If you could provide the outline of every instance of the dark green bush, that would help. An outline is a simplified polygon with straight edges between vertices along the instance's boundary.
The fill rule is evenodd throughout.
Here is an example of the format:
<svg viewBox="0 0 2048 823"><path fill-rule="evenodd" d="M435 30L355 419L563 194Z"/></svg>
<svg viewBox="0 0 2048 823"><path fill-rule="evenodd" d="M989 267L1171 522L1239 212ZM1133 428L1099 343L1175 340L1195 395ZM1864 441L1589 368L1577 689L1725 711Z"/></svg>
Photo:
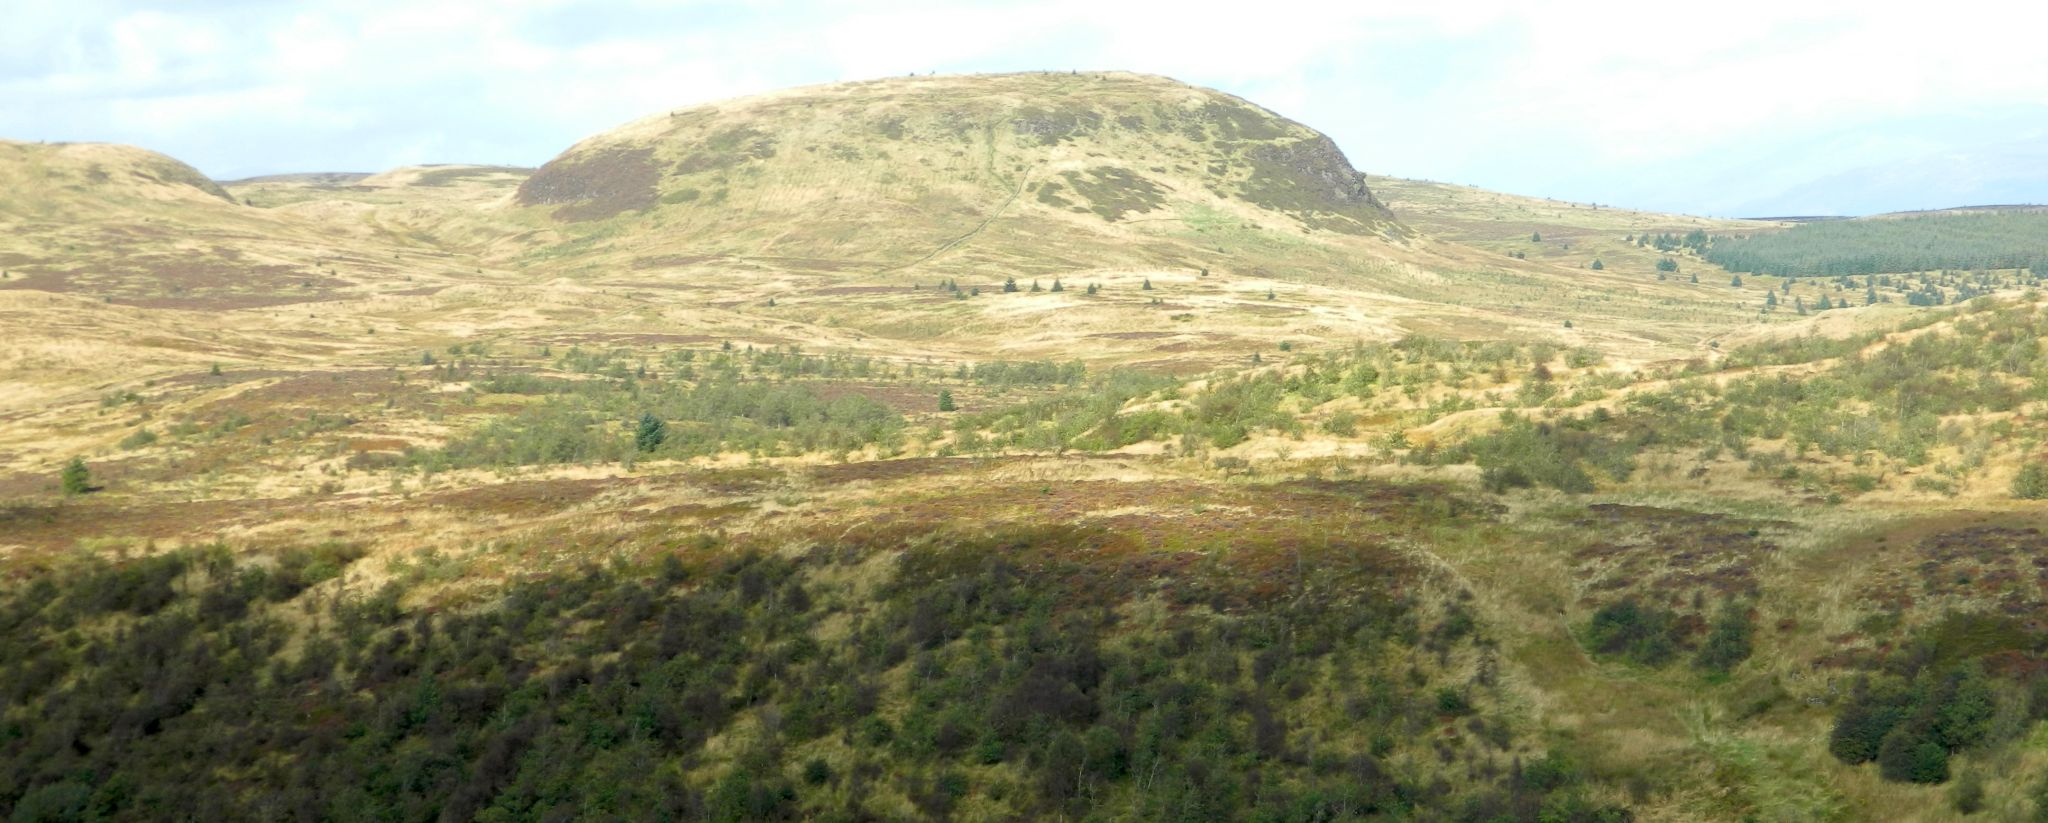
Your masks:
<svg viewBox="0 0 2048 823"><path fill-rule="evenodd" d="M1683 640L1677 614L1669 610L1640 603L1635 598L1626 598L1602 607L1594 613L1587 630L1588 645L1597 654L1621 658L1642 665L1659 667L1678 655Z"/></svg>

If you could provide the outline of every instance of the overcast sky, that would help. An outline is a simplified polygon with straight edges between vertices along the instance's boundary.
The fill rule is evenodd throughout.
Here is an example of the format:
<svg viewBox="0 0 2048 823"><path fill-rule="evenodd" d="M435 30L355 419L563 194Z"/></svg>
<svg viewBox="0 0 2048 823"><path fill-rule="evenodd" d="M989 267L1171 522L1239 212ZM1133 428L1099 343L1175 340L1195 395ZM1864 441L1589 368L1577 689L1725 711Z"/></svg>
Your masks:
<svg viewBox="0 0 2048 823"><path fill-rule="evenodd" d="M467 162L537 165L582 137L655 111L786 86L929 72L1120 69L1157 73L1232 92L1331 134L1364 172L1458 182L1525 194L1706 214L1858 213L1983 202L2048 201L2048 6L2018 0L1923 2L1891 10L1886 2L1547 3L1541 2L1165 2L1161 0L1003 0L999 2L564 2L560 0L228 0L145 3L110 0L7 0L0 16L0 138L128 142L174 155L221 179L291 171L372 171L410 163Z"/></svg>

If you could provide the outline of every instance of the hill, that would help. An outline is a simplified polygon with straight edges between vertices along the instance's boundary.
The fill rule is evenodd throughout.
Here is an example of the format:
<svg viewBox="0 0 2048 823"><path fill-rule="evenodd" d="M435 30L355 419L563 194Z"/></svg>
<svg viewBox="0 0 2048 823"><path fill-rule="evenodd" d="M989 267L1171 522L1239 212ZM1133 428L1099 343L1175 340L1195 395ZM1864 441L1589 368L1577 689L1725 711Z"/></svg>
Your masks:
<svg viewBox="0 0 2048 823"><path fill-rule="evenodd" d="M209 201L232 202L225 190L197 170L170 157L130 146L80 143L43 144L0 140L0 182L8 186L9 196L0 203L0 215L19 220L80 218L86 208L105 208L144 203L177 204L206 209Z"/></svg>
<svg viewBox="0 0 2048 823"><path fill-rule="evenodd" d="M1205 211L1268 220L1300 228L1362 236L1398 230L1346 157L1327 137L1234 97L1150 76L1123 74L1020 74L993 76L896 79L794 90L655 115L582 142L545 165L520 187L518 202L566 225L630 216L606 245L638 254L723 254L810 258L868 271L899 271L946 253L954 270L1029 271L1100 253L1117 263L1134 261L1190 267L1202 262L1196 253L1171 238L1119 229ZM1024 243L1048 248L1035 254L1017 254Z"/></svg>
<svg viewBox="0 0 2048 823"><path fill-rule="evenodd" d="M890 80L803 89L662 114L586 140L540 169L451 165L205 184L139 148L30 146L5 156L0 304L0 806L21 819L946 819L1941 820L1970 803L2023 820L2048 781L2048 605L2035 574L2048 481L2048 303L2013 283L1892 278L1790 278L1709 270L1710 237L1785 232L1783 225L1635 212L1359 173L1318 134L1241 100L1147 75L1037 74ZM1942 308L1899 298L1942 289Z"/></svg>
<svg viewBox="0 0 2048 823"><path fill-rule="evenodd" d="M1603 271L1559 240L1534 259L1405 224L1326 136L1235 97L1147 75L1036 73L965 77L911 77L801 89L658 114L581 142L535 172L497 213L512 230L503 242L476 251L491 266L640 295L675 325L768 327L785 332L763 343L805 338L829 347L1028 359L1084 350L1093 361L1195 371L1269 350L1291 337L1387 339L1405 334L1555 338L1646 358L1680 356L1722 327L1758 317L1720 290L1658 279L1653 258L1618 251L1614 268ZM1581 311L1590 299L1620 304L1595 313L1635 318L1629 324L1605 324ZM1479 220L1499 220L1486 202L1469 198L1451 207Z"/></svg>

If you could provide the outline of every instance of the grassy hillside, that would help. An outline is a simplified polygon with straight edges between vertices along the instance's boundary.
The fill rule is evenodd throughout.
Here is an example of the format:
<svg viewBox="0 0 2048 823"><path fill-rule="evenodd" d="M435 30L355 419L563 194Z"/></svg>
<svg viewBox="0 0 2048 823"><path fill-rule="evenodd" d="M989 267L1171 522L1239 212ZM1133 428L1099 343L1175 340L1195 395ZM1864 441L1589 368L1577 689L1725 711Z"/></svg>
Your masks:
<svg viewBox="0 0 2048 823"><path fill-rule="evenodd" d="M2041 304L2013 301L1950 310L1860 337L1780 340L1670 370L1619 369L1598 350L1412 337L1384 347L1291 346L1260 363L1186 380L1049 363L924 364L670 339L526 349L464 343L369 369L221 374L104 399L102 419L123 441L87 462L99 491L63 497L54 473L10 478L8 712L0 729L9 801L39 809L213 808L223 816L597 812L661 802L676 815L744 819L849 815L1339 816L1371 810L1463 819L1616 819L1619 806L1649 818L1945 818L1955 779L1982 782L1992 807L2023 810L2048 769L2025 742L2034 720L2029 578L2012 574L2036 542L2044 414ZM1884 737L1936 733L1896 718L1962 705L1963 694L1990 713L1916 766L1885 764ZM151 658L120 643L182 650Z"/></svg>
<svg viewBox="0 0 2048 823"><path fill-rule="evenodd" d="M93 153L120 154L141 169L146 153L111 147L24 147L13 156L12 178L82 182L29 186L0 254L14 356L24 414L222 363L239 367L293 366L474 339L539 346L584 334L679 335L938 361L1070 359L1187 375L1248 360L1294 339L1388 341L1410 333L1595 346L1631 362L1691 357L1711 338L1793 322L1794 312L1766 313L1763 293L1658 276L1621 255L1605 272L1565 258L1511 257L1454 231L1404 226L1321 135L1235 98L1148 76L1034 74L892 80L807 89L659 115L585 142L559 159L538 183L524 170L462 166L403 169L367 177L308 175L235 182L230 203L193 186L151 184L131 173L92 177ZM653 203L608 214L606 156L645 155L634 198L653 185ZM1499 211L1482 197L1445 207L1453 219L1492 220ZM1538 220L1564 233L1573 221L1555 212ZM47 454L26 437L21 458ZM30 205L65 218L35 221Z"/></svg>
<svg viewBox="0 0 2048 823"><path fill-rule="evenodd" d="M214 191L151 154L119 147L9 147L0 332L0 805L19 819L1022 819L1683 821L2028 818L2048 783L2048 648L2036 570L2048 483L2048 304L2013 276L1736 277L1703 261L1704 239L1783 227L1623 211L1358 174L1315 133L1234 98L1148 76L1041 74L895 80L807 89L663 114L588 140L539 170L457 166L241 180Z"/></svg>
<svg viewBox="0 0 2048 823"><path fill-rule="evenodd" d="M584 256L600 250L650 256L753 256L815 260L862 273L899 272L941 256L954 272L1033 273L1064 255L1193 267L1203 262L1184 244L1125 226L1168 221L1199 210L1281 222L1289 228L1366 236L1398 229L1346 158L1325 136L1236 98L1154 77L1124 74L1049 74L899 79L795 90L656 115L584 141L545 165L521 186L518 201L580 237L603 236L566 254Z"/></svg>

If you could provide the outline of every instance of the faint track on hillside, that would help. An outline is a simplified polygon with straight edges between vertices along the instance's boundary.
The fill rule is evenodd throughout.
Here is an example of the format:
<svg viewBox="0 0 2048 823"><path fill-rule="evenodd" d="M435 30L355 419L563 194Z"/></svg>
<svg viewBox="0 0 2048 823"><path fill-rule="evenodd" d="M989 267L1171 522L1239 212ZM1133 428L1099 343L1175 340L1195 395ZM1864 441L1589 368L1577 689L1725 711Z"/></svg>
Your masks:
<svg viewBox="0 0 2048 823"><path fill-rule="evenodd" d="M945 243L918 259L902 264L877 270L876 274L884 274L908 269L930 261L970 241L1003 215L1023 194L1028 183L1028 172L1019 175L1014 192L986 218L966 233ZM987 133L985 139L985 162L988 174L999 181L1004 177L997 173L995 167L995 148L993 123L984 127Z"/></svg>

